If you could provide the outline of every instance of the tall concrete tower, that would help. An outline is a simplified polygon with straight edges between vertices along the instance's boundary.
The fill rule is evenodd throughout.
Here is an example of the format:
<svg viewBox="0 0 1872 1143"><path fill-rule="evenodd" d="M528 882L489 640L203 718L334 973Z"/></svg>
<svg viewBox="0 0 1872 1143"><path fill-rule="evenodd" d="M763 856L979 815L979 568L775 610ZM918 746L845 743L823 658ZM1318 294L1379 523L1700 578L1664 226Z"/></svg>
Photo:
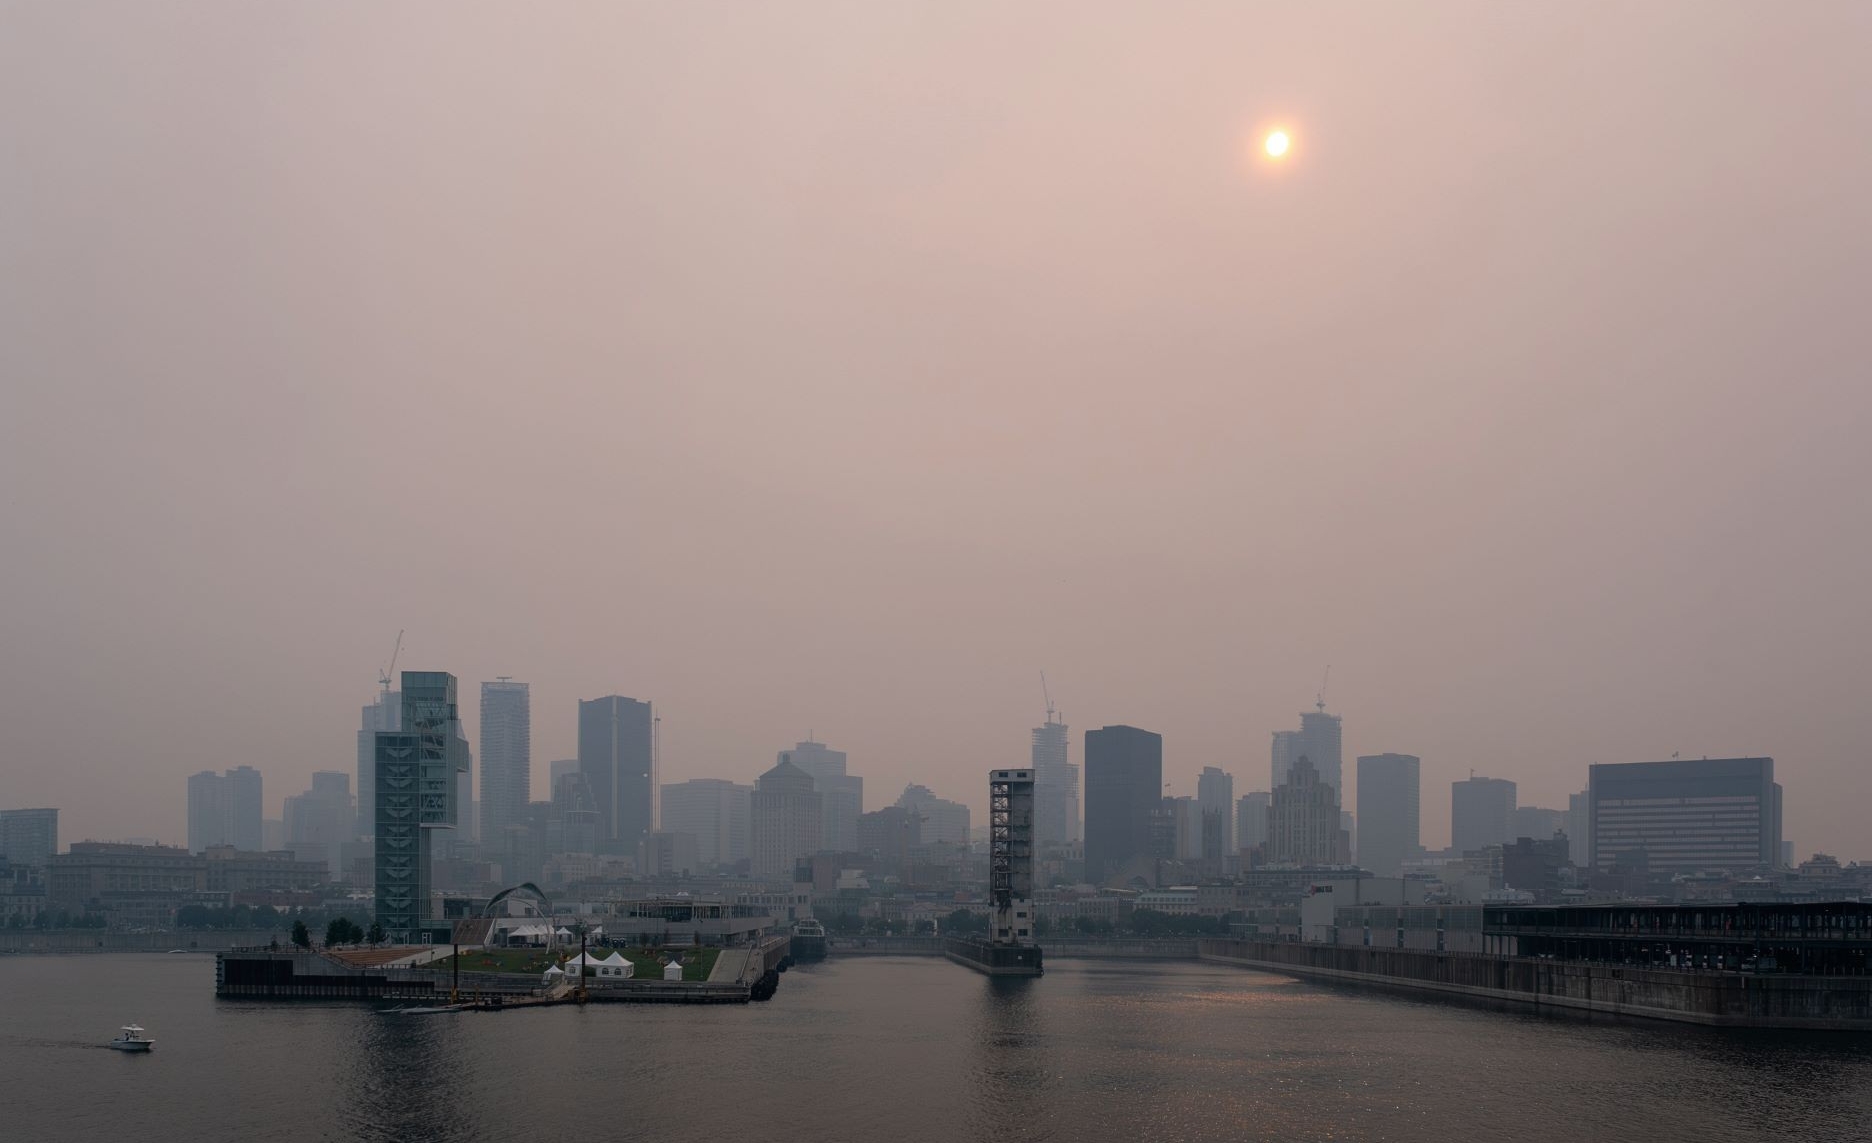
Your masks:
<svg viewBox="0 0 1872 1143"><path fill-rule="evenodd" d="M990 863L991 941L997 945L1032 945L1034 929L1033 881L1035 841L1035 771L1028 769L992 771L990 777Z"/></svg>
<svg viewBox="0 0 1872 1143"><path fill-rule="evenodd" d="M432 913L430 831L453 828L460 818L458 774L468 768L467 744L460 727L455 676L444 672L406 671L402 673L400 730L375 733L374 816L375 918L393 943L410 943L430 939L444 923Z"/></svg>

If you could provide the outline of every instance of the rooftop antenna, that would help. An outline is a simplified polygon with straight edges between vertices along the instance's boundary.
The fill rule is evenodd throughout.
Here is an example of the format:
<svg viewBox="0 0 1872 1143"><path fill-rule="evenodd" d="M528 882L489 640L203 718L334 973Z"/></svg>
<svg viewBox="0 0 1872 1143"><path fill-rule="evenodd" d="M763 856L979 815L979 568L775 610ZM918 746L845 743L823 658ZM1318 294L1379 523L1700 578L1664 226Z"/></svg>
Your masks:
<svg viewBox="0 0 1872 1143"><path fill-rule="evenodd" d="M400 646L404 633L404 629L399 629L392 655L388 666L381 671L379 680L382 690L387 694L390 690L396 662L400 654Z"/></svg>
<svg viewBox="0 0 1872 1143"><path fill-rule="evenodd" d="M1316 709L1323 714L1327 706L1324 698L1330 676L1330 664L1328 664L1324 672L1321 685L1316 695Z"/></svg>

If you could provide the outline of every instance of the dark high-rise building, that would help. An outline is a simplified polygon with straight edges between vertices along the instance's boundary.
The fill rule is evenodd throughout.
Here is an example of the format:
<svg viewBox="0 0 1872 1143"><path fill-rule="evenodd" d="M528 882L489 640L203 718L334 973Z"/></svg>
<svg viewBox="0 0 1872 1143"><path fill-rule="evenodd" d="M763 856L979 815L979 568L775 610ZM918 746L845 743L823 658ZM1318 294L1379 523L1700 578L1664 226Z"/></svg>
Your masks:
<svg viewBox="0 0 1872 1143"><path fill-rule="evenodd" d="M1301 733L1296 730L1273 731L1271 749L1270 789L1286 783L1292 765L1304 752Z"/></svg>
<svg viewBox="0 0 1872 1143"><path fill-rule="evenodd" d="M1237 820L1236 832L1238 849L1245 854L1265 845L1268 839L1268 815L1272 802L1271 792L1255 791L1242 796L1238 801L1236 810Z"/></svg>
<svg viewBox="0 0 1872 1143"><path fill-rule="evenodd" d="M1481 777L1473 777L1452 784L1452 847L1459 854L1480 850L1489 846L1501 845L1511 840L1513 814L1516 807L1517 789L1513 781Z"/></svg>
<svg viewBox="0 0 1872 1143"><path fill-rule="evenodd" d="M1152 820L1162 801L1162 737L1155 733L1120 724L1086 732L1085 741L1085 860L1087 881L1100 885L1134 860L1148 857L1152 849Z"/></svg>
<svg viewBox="0 0 1872 1143"><path fill-rule="evenodd" d="M1342 828L1336 788L1320 779L1309 758L1303 755L1289 769L1288 781L1273 790L1269 812L1267 852L1271 863L1301 866L1333 866L1345 864L1349 859L1349 838Z"/></svg>
<svg viewBox="0 0 1872 1143"><path fill-rule="evenodd" d="M1381 877L1399 876L1404 862L1420 851L1420 759L1414 756L1388 753L1357 758L1357 786L1358 864Z"/></svg>
<svg viewBox="0 0 1872 1143"><path fill-rule="evenodd" d="M1732 758L1592 765L1589 782L1591 859L1593 868L1606 871L1618 866L1647 868L1651 873L1672 874L1722 869L1734 872L1774 867L1780 857L1782 821L1781 788L1774 780L1772 758Z"/></svg>
<svg viewBox="0 0 1872 1143"><path fill-rule="evenodd" d="M1235 803L1232 774L1213 766L1207 767L1198 775L1196 800L1200 817L1200 855L1206 860L1214 861L1235 853Z"/></svg>
<svg viewBox="0 0 1872 1143"><path fill-rule="evenodd" d="M499 837L507 826L521 823L528 814L531 785L530 748L530 689L528 684L505 678L481 684L480 727L480 832L483 837Z"/></svg>
<svg viewBox="0 0 1872 1143"><path fill-rule="evenodd" d="M432 831L455 828L459 820L459 774L469 766L466 743L459 720L456 677L444 672L402 672L400 730L376 733L374 789L374 851L376 919L392 942L405 943L426 940L441 926L432 901Z"/></svg>
<svg viewBox="0 0 1872 1143"><path fill-rule="evenodd" d="M579 768L598 807L600 851L636 856L643 837L657 827L658 783L654 719L651 704L620 696L609 696L579 703Z"/></svg>

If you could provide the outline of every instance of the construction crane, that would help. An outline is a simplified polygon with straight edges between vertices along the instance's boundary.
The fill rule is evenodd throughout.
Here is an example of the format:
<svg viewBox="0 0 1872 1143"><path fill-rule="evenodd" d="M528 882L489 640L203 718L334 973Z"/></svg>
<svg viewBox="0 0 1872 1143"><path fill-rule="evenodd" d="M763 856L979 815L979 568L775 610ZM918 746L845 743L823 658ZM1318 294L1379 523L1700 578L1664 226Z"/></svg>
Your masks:
<svg viewBox="0 0 1872 1143"><path fill-rule="evenodd" d="M390 691L396 662L400 654L400 646L404 633L404 629L399 629L392 656L387 667L380 671L380 686L386 694Z"/></svg>
<svg viewBox="0 0 1872 1143"><path fill-rule="evenodd" d="M1324 697L1330 676L1330 663L1325 669L1319 690L1316 695L1316 709L1323 713L1326 707Z"/></svg>
<svg viewBox="0 0 1872 1143"><path fill-rule="evenodd" d="M1050 696L1043 669L1040 673L1046 707L1047 724L1051 725L1056 722L1056 709Z"/></svg>

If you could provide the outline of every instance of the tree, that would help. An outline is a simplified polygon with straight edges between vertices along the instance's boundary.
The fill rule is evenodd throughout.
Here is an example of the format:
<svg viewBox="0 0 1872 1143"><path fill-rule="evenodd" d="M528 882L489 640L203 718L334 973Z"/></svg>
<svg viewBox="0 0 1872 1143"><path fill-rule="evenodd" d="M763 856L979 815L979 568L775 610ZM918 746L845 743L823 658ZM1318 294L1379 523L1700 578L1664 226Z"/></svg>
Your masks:
<svg viewBox="0 0 1872 1143"><path fill-rule="evenodd" d="M292 944L302 949L309 949L311 945L311 938L303 919L297 919L294 923L291 933Z"/></svg>
<svg viewBox="0 0 1872 1143"><path fill-rule="evenodd" d="M370 927L367 938L370 944L375 945L384 943L386 939L386 935L380 923L373 921Z"/></svg>

